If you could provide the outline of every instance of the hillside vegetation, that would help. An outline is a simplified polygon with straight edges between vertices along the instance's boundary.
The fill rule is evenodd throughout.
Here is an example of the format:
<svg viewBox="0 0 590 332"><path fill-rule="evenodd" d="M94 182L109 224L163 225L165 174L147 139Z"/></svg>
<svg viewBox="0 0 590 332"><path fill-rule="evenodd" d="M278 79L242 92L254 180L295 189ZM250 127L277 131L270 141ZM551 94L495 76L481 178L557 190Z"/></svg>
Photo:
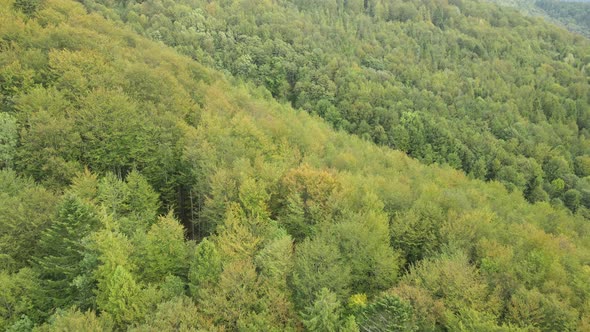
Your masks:
<svg viewBox="0 0 590 332"><path fill-rule="evenodd" d="M554 204L564 204L573 211L590 207L590 184L586 178L590 173L590 82L590 42L535 19L523 17L513 10L467 0L441 1L357 0L344 1L250 1L152 0L116 3L106 0L83 0L87 7L112 19L125 22L139 33L172 46L182 53L243 80L266 88L276 99L320 116L337 128L389 147L403 151L425 163L449 164L474 178L500 181L510 189L522 192L529 201L550 201Z"/></svg>
<svg viewBox="0 0 590 332"><path fill-rule="evenodd" d="M489 0L492 2L516 8L524 14L534 16L539 16L557 24L565 27L569 30L590 38L590 1L584 0Z"/></svg>
<svg viewBox="0 0 590 332"><path fill-rule="evenodd" d="M587 116L586 46L577 38L513 15L511 19L530 23L532 28L502 27L494 38L515 38L510 29L543 36L528 43L533 51L563 47L567 54L529 51L521 56L533 64L521 67L531 77L522 81L522 98L556 98L555 120L538 111L539 122L528 121L511 100L512 92L497 75L495 87L475 81L450 79L460 67L440 69L440 91L472 83L477 94L463 98L492 108L468 109L478 126L469 126L467 112L425 86L433 82L420 70L405 83L388 79L388 71L363 65L339 72L337 64L361 49L334 59L334 67L309 69L296 62L312 56L291 59L294 66L318 79L297 80L293 89L275 90L235 80L96 14L89 14L81 4L66 0L0 0L0 322L0 329L10 331L230 331L582 331L590 329L590 228L577 186L586 182L572 173L584 149L586 129L577 127ZM405 135L410 153L434 161L446 156L432 138L453 137L448 154L470 151L461 135L472 133L487 166L488 148L502 157L497 170L523 176L518 163L528 164L543 177L535 188L561 181L565 207L542 201L530 205L518 190L508 191L501 182L476 180L448 166L424 165L400 152L333 129L320 118L274 100L283 93L285 98L340 117L340 124L354 126L350 117L374 102L398 101L407 106L382 105L381 114L392 123L392 144ZM432 49L428 58L409 56L440 44L434 43L399 50L398 61L373 63L398 66L410 74L420 65L445 66L445 57ZM464 64L468 74L506 75L501 62L458 48L456 53L475 60ZM505 124L511 139L497 138L483 125L485 117ZM415 28L434 38L442 31L427 22L390 24ZM535 144L548 154L548 162L516 153ZM303 91L318 91L311 82L335 89L332 101ZM335 78L348 74L347 95L338 95ZM364 75L380 76L391 91L382 90ZM540 138L517 133L537 128L548 137ZM310 50L322 62L327 58L318 44ZM465 41L483 45L491 40L462 36ZM334 110L350 96L351 109ZM404 34L390 31L386 35L414 41ZM297 39L300 29L283 31ZM242 36L228 27L226 37ZM561 108L575 106L575 116ZM527 87L543 83L547 89ZM489 60L498 66L486 70ZM497 31L481 22L487 32ZM280 25L265 28L275 33ZM380 45L371 38L366 45Z"/></svg>
<svg viewBox="0 0 590 332"><path fill-rule="evenodd" d="M537 2L536 1L536 6L543 10L549 16L564 24L568 29L586 36L586 37L590 38L590 2L586 1L575 1L571 2L567 1L542 0Z"/></svg>

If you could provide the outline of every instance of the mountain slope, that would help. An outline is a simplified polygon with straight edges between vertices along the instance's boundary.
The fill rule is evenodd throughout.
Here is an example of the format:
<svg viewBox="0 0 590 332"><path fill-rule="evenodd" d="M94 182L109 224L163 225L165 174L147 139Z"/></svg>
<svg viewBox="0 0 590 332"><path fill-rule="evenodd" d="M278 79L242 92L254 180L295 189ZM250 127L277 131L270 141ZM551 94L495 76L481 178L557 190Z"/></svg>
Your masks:
<svg viewBox="0 0 590 332"><path fill-rule="evenodd" d="M335 127L383 145L401 150L426 163L446 163L469 174L475 178L501 180L509 189L523 192L529 201L551 201L555 204L564 204L566 194L583 197L584 214L590 205L590 185L586 179L589 161L590 91L590 41L535 19L523 17L513 10L473 1L323 1L319 4L303 1L227 1L215 2L191 0L175 1L148 0L141 2L114 3L101 0L84 0L86 7L113 19L125 22L139 33L172 46L183 53L244 80L266 88L276 99L321 116ZM568 204L569 208L576 212L581 207Z"/></svg>
<svg viewBox="0 0 590 332"><path fill-rule="evenodd" d="M458 330L581 330L588 329L589 225L582 216L544 202L531 205L517 192L509 193L500 183L476 181L448 167L425 166L403 154L332 129L320 119L276 102L267 90L228 81L221 74L84 10L80 4L65 0L48 0L39 4L0 0L0 77L2 138L0 181L0 329L53 331L62 330L326 330L393 329L431 331Z"/></svg>
<svg viewBox="0 0 590 332"><path fill-rule="evenodd" d="M569 30L580 34L590 38L590 2L586 1L573 1L551 0L537 0L533 1L523 0L516 1L504 0L493 0L492 2L516 8L522 13L527 15L540 16L545 18L552 22L565 27Z"/></svg>

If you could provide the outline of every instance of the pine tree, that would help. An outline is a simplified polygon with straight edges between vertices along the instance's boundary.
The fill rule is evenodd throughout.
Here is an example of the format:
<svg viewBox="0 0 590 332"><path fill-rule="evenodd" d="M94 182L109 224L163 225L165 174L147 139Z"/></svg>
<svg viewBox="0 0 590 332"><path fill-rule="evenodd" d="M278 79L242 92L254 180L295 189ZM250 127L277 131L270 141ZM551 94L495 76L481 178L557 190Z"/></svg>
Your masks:
<svg viewBox="0 0 590 332"><path fill-rule="evenodd" d="M130 217L137 220L148 227L155 221L159 206L159 198L157 193L152 188L147 181L136 169L127 174L125 192L125 208Z"/></svg>
<svg viewBox="0 0 590 332"><path fill-rule="evenodd" d="M319 331L333 332L338 331L340 316L340 304L337 299L337 296L326 288L322 288L318 293L314 302L313 305L306 307L302 315L303 317L303 324L305 325L306 329L312 332Z"/></svg>
<svg viewBox="0 0 590 332"><path fill-rule="evenodd" d="M79 295L76 288L73 284L74 279L81 273L80 263L83 257L84 246L83 239L99 226L99 220L93 210L74 195L67 195L64 200L52 225L42 234L39 245L39 251L33 259L40 276L43 281L47 294L48 306L54 308L60 308L69 306L77 300Z"/></svg>

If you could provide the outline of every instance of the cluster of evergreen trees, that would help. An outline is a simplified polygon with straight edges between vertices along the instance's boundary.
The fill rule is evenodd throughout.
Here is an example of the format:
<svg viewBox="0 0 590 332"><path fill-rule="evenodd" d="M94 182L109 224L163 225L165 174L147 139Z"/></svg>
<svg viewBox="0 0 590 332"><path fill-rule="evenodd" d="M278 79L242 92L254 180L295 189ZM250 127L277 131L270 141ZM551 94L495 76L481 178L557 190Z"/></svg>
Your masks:
<svg viewBox="0 0 590 332"><path fill-rule="evenodd" d="M275 101L283 94L291 102L353 126L351 114L380 109L370 103L407 102L401 115L384 106L381 112L394 129L384 134L394 147L406 134L409 151L425 160L437 161L446 154L434 148L437 129L458 136L475 130L457 108L443 103L439 112L450 117L435 126L434 107L443 97L422 86L422 72L402 85L382 83L400 95L378 96L380 83L369 88L352 84L371 84L367 72L388 82L393 69L376 69L378 58L347 70L320 66L328 55L318 47L305 54L316 68L296 67L295 86L278 89L226 80L223 75L106 19L69 0L26 1L0 0L0 295L0 329L11 331L167 331L293 331L581 331L590 329L590 225L585 217L583 187L585 130L573 128L587 113L587 44L550 27L530 23L531 47L543 46L545 56L530 51L522 57L555 56L545 67L548 89L555 89L554 98L572 99L579 112L552 122L511 121L516 108L500 113L482 107L481 113L499 121L509 121L514 135L527 128L550 132L540 149L552 157L547 160L523 156L511 165L499 163L499 171L511 166L518 176L528 164L539 179L533 189L545 192L546 181L562 190L558 195L570 209L543 200L531 205L518 190L508 191L502 183L477 180L447 166L424 165L400 152L333 129L319 118ZM317 12L284 5L303 17L292 24L311 29L302 35L293 27L273 28L255 20L248 27L291 36L285 55L306 35L332 35L332 45L347 45L338 30L304 23ZM519 156L519 140L498 138L481 128L482 149L496 142L508 161ZM270 15L265 19L274 20L272 3L247 1L226 4ZM363 15L342 14L355 22L365 16L366 36L387 35L376 30L381 21ZM496 87L472 81L484 95L475 101L494 105ZM354 53L380 49L377 36L361 46L349 45ZM571 47L571 64L551 51L556 47ZM418 20L408 25L426 33L440 28ZM347 80L349 94L338 94L340 75L358 75ZM136 6L157 11L178 7L145 2ZM397 65L410 75L412 58L400 56ZM228 25L224 35L235 40L246 37ZM201 7L212 13L222 13L224 2ZM128 5L115 2L107 7L113 16ZM568 148L554 148L556 138L572 141ZM441 91L457 82L439 76ZM400 38L419 41L424 37L387 33ZM402 97L416 92L414 106ZM244 20L226 13L228 22ZM427 152L413 151L421 146L432 146ZM342 107L345 99L359 109ZM139 19L168 21L166 16ZM472 72L491 73L476 65ZM544 38L555 38L554 44L544 44ZM332 101L323 99L334 88ZM529 22L513 14L511 20ZM306 71L315 78L301 79ZM467 144L456 137L455 146ZM494 42L464 37L473 42ZM379 128L375 119L368 128ZM269 6L264 12L254 5ZM540 88L533 93L551 93Z"/></svg>

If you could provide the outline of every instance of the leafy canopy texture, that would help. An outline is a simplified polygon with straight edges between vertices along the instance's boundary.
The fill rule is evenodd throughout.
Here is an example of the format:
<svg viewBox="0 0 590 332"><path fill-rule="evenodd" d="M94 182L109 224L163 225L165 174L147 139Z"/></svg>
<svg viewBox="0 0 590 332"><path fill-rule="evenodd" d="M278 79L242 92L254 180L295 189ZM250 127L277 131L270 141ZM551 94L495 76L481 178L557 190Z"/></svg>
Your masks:
<svg viewBox="0 0 590 332"><path fill-rule="evenodd" d="M0 331L302 331L590 331L590 224L588 220L588 42L550 26L492 6L468 1L435 2L357 1L219 1L74 2L70 0L0 1Z"/></svg>
<svg viewBox="0 0 590 332"><path fill-rule="evenodd" d="M426 0L328 0L319 2L306 0L250 1L161 0L127 1L116 6L109 0L83 0L87 9L114 20L123 22L140 34L174 47L177 51L265 89L274 99L323 118L334 127L373 142L403 151L425 163L447 164L478 179L500 181L511 190L521 191L530 202L547 201L578 211L579 207L590 208L590 185L583 171L576 167L576 159L590 154L590 85L588 81L590 44L587 39L553 27L537 19L524 17L514 10L469 0L436 1ZM589 36L590 2L492 0L522 7L545 8L550 15ZM585 197L580 205L565 202L565 192L572 188ZM555 188L551 182L558 178L564 181L564 188Z"/></svg>

